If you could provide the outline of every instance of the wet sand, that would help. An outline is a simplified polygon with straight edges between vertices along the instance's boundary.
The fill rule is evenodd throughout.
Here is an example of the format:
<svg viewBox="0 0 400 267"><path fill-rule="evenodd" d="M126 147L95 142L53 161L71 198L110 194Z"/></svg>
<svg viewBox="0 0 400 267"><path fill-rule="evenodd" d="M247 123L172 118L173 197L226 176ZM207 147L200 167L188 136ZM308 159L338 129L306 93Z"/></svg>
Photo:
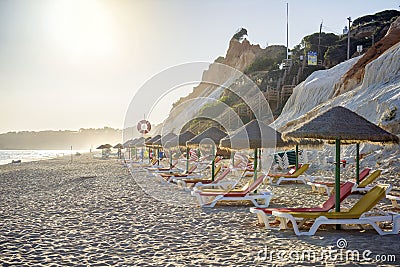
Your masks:
<svg viewBox="0 0 400 267"><path fill-rule="evenodd" d="M380 236L372 230L362 231L319 231L314 237L298 237L291 231L271 231L256 225L256 216L248 211L250 206L219 205L213 209L201 209L188 192L179 191L174 185L162 185L153 177L146 177L146 173L138 171L131 175L126 168L114 159L105 160L93 159L88 155L82 155L70 163L68 158L0 166L0 262L5 266L174 266L260 266L273 265L314 266L381 265L394 266L400 264L400 235ZM328 248L337 249L336 243L339 238L346 238L348 250L371 250L370 259L378 255L395 255L396 261L379 263L375 260L350 261L345 258L327 262L305 260L291 261L286 257L280 259L275 256L271 259L271 253L311 250L317 253ZM271 207L286 206L314 206L323 202L327 197L312 192L309 187L299 184L272 187L275 197L271 202ZM155 189L149 195L138 185L137 181ZM390 202L386 200L379 204L381 208L388 209ZM354 195L344 206L349 205L360 196ZM154 191L158 194L161 201L154 198Z"/></svg>

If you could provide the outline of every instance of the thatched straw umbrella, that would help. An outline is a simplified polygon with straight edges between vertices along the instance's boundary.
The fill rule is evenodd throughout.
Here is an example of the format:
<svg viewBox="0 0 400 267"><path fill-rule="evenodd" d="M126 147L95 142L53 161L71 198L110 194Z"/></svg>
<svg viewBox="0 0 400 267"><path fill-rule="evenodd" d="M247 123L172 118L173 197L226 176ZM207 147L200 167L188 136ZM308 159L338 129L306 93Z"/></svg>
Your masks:
<svg viewBox="0 0 400 267"><path fill-rule="evenodd" d="M157 135L153 137L148 140L145 141L145 145L148 146L152 146L154 142L161 138L161 135Z"/></svg>
<svg viewBox="0 0 400 267"><path fill-rule="evenodd" d="M252 121L241 127L221 140L219 145L224 148L233 150L250 149L254 149L254 179L257 179L258 157L258 148L273 148L278 145L282 147L284 146L288 146L288 142L284 142L281 138L277 138L280 134L270 127L264 123L256 120L252 120Z"/></svg>
<svg viewBox="0 0 400 267"><path fill-rule="evenodd" d="M144 145L145 139L144 137L140 137L133 140L135 141L132 142L132 146L137 147L145 146Z"/></svg>
<svg viewBox="0 0 400 267"><path fill-rule="evenodd" d="M186 142L195 137L196 135L190 131L186 131L171 139L165 144L167 148L174 147L185 147L186 149L186 171L190 170L189 169L189 149L186 145Z"/></svg>
<svg viewBox="0 0 400 267"><path fill-rule="evenodd" d="M214 158L215 150L215 144L219 145L220 140L226 136L227 134L223 131L216 127L212 127L203 132L186 142L186 144L188 147L192 146L196 146L200 145L202 141L208 139L212 141L213 142L212 149L212 154L213 158L212 160L211 171L212 181L214 181L215 172L215 156Z"/></svg>
<svg viewBox="0 0 400 267"><path fill-rule="evenodd" d="M162 147L165 143L169 141L173 138L175 138L177 135L173 133L169 133L165 135L153 142L152 145L155 147Z"/></svg>
<svg viewBox="0 0 400 267"><path fill-rule="evenodd" d="M302 140L313 138L335 141L336 151L336 158L335 183L336 201L335 210L340 212L340 145L342 140L346 143L362 142L385 143L399 143L399 138L374 124L357 114L341 106L336 106L310 120L303 123L293 130L283 134L283 139ZM358 179L358 172L356 176Z"/></svg>
<svg viewBox="0 0 400 267"><path fill-rule="evenodd" d="M106 157L106 150L110 150L108 149L112 148L112 145L108 144L105 144L101 145L95 149L101 149L102 151L102 156L103 158Z"/></svg>
<svg viewBox="0 0 400 267"><path fill-rule="evenodd" d="M171 132L163 136L154 142L153 141L153 146L156 147L157 147L157 151L159 151L159 148L163 146L166 143L173 138L175 138L177 135ZM172 167L172 155L170 155L170 167ZM158 153L159 155L159 152Z"/></svg>
<svg viewBox="0 0 400 267"><path fill-rule="evenodd" d="M135 138L132 143L131 146L134 147L135 157L136 159L137 157L137 148L140 147L144 147L145 138L143 137L137 137L139 138ZM143 155L142 153L141 156L141 160L143 160ZM142 152L143 154L143 149L142 148Z"/></svg>
<svg viewBox="0 0 400 267"><path fill-rule="evenodd" d="M298 143L290 140L286 141L282 140L282 134L264 123L256 120L252 120L252 121L243 126L221 140L220 146L224 148L233 150L248 149L271 148L279 147L282 148L292 148L294 145L296 148L296 170L298 165L298 147L299 145L311 147L317 147L322 145L322 141L310 140L303 140ZM257 153L255 150L255 159ZM257 165L257 162L254 163Z"/></svg>
<svg viewBox="0 0 400 267"><path fill-rule="evenodd" d="M119 143L112 148L117 149L122 149L123 147L124 146L120 143Z"/></svg>
<svg viewBox="0 0 400 267"><path fill-rule="evenodd" d="M153 137L146 141L145 142L146 147L148 147L149 159L149 163L151 159L150 157L151 149L152 148L154 148L153 143L154 143L159 139L161 138L161 135L157 135ZM158 159L158 154L157 157Z"/></svg>
<svg viewBox="0 0 400 267"><path fill-rule="evenodd" d="M124 148L128 148L129 146L135 139L131 139L129 140L128 140L122 144Z"/></svg>
<svg viewBox="0 0 400 267"><path fill-rule="evenodd" d="M123 149L123 145L120 143L119 143L112 148L117 149L118 149L118 158L121 158L121 149Z"/></svg>
<svg viewBox="0 0 400 267"><path fill-rule="evenodd" d="M121 145L126 149L128 149L128 158L131 158L131 150L132 144L138 139L136 138L134 139L132 139L128 140Z"/></svg>
<svg viewBox="0 0 400 267"><path fill-rule="evenodd" d="M112 148L112 145L108 144L105 144L101 145L95 149L108 149Z"/></svg>

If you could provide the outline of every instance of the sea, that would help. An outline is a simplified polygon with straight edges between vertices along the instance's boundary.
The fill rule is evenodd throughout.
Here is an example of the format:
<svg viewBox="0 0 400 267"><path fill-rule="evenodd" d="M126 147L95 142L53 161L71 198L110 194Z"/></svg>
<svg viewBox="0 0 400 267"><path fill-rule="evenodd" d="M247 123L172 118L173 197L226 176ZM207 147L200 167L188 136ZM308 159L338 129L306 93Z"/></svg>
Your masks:
<svg viewBox="0 0 400 267"><path fill-rule="evenodd" d="M8 164L15 160L21 160L21 162L27 162L34 161L43 160L60 157L73 154L80 153L85 153L90 151L82 150L0 150L0 165Z"/></svg>

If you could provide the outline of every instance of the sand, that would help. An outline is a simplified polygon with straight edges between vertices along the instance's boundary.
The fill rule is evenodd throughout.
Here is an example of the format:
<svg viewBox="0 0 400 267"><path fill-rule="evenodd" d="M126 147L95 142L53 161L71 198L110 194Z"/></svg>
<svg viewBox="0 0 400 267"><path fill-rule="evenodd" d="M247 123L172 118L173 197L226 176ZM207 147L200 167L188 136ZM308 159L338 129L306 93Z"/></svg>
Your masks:
<svg viewBox="0 0 400 267"><path fill-rule="evenodd" d="M269 258L271 251L282 252L309 250L318 252L331 246L335 249L338 238L346 238L349 250L371 250L370 258L379 255L395 255L396 261L378 263L392 267L400 263L400 235L380 236L372 230L362 231L319 231L314 237L297 237L290 231L271 231L256 225L256 216L249 212L250 205L241 206L219 205L213 209L201 209L189 193L178 190L175 185L162 185L153 177L146 177L145 172L135 172L133 176L115 159L104 160L94 159L87 155L82 155L70 163L67 158L0 166L0 262L5 266L150 266L251 266L282 265L289 264L294 266L359 265L376 265L376 261L353 261L345 259L327 262L314 262L309 260L291 261L287 259ZM315 205L324 201L327 197L311 192L308 186L296 185L275 186L271 189L277 197L271 201L271 207L291 205L296 206ZM152 191L164 195L164 200L160 201L146 194L136 182L146 180L159 189ZM389 202L385 200L380 207L389 208ZM355 201L357 195L348 201ZM191 204L179 205L185 201ZM176 206L169 204L170 199Z"/></svg>

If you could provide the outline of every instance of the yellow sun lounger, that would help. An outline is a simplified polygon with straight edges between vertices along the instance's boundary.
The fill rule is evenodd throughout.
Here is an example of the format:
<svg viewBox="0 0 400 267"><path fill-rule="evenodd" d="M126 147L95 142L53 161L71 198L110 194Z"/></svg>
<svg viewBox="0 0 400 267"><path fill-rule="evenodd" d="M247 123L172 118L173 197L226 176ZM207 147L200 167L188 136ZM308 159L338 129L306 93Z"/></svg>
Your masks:
<svg viewBox="0 0 400 267"><path fill-rule="evenodd" d="M380 235L395 234L399 233L400 229L400 214L392 213L387 213L383 215L375 216L368 216L370 211L379 201L385 197L388 186L386 185L378 185L373 188L356 203L349 211L343 212L287 212L273 211L271 216L275 216L281 223L279 229L288 229L287 222L291 221L295 235L314 235L320 226L324 224L354 224L361 225L368 224L372 226ZM315 220L309 231L301 232L299 229L307 219L315 219ZM393 226L392 230L386 231L382 230L378 225L377 222L389 222L393 222ZM297 223L298 220L301 220L300 224Z"/></svg>
<svg viewBox="0 0 400 267"><path fill-rule="evenodd" d="M352 190L355 192L367 192L373 188L369 185L375 182L380 176L382 172L382 170L376 170L370 174L369 175L369 176L362 180L358 186L354 189Z"/></svg>
<svg viewBox="0 0 400 267"><path fill-rule="evenodd" d="M273 179L275 179L279 178L277 182L274 184L279 185L281 182L286 181L292 181L290 182L297 181L295 182L299 181L305 184L306 184L306 182L304 178L304 174L308 169L310 165L311 164L304 164L292 174L268 174L270 184L273 184Z"/></svg>

